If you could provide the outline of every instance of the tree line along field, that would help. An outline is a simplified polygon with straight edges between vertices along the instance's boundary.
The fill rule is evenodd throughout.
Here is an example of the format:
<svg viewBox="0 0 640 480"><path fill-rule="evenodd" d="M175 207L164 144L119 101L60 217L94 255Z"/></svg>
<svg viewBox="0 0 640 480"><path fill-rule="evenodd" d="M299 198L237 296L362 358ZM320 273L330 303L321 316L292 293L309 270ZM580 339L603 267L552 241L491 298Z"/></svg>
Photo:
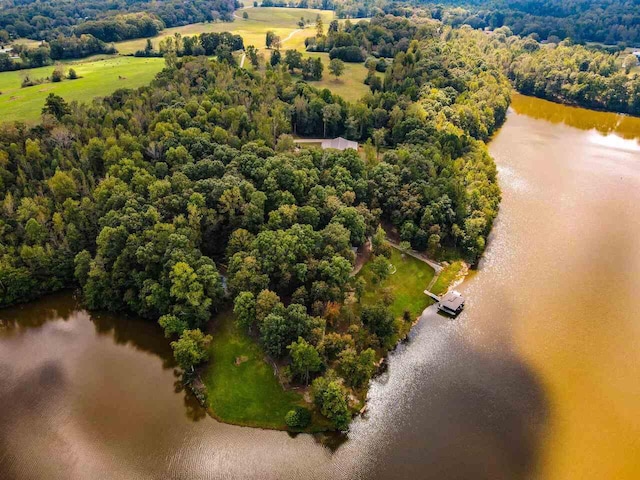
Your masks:
<svg viewBox="0 0 640 480"><path fill-rule="evenodd" d="M86 102L94 98L107 95L120 88L136 88L148 84L164 66L164 58L139 58L118 56L95 59L88 59L84 61L60 64L66 74L69 68L73 68L79 77L74 80L67 80L57 83L47 83L21 88L21 84L26 75L33 79L45 78L52 75L55 66L50 66L33 69L0 73L0 119L12 121L36 121L39 117L47 96L52 93L62 96L67 102L75 101Z"/></svg>
<svg viewBox="0 0 640 480"><path fill-rule="evenodd" d="M275 32L283 41L293 32L299 29L297 23L302 17L310 22L308 27L299 32L293 34L291 38L283 43L283 50L288 48L304 50L304 37L314 32L316 18L319 14L326 26L333 18L333 11L310 9L286 8L245 8L236 10L233 23L224 22L206 23L199 23L163 30L161 34L151 39L155 46L163 39L177 34L188 36L203 33L213 33L229 32L243 36L245 46L252 45L260 49L264 49L266 32L270 30ZM115 43L116 48L120 54L132 54L144 48L147 40L143 38ZM243 12L247 12L249 19L242 18Z"/></svg>
<svg viewBox="0 0 640 480"><path fill-rule="evenodd" d="M143 38L116 43L116 47L121 55L113 57L99 56L77 61L60 63L65 71L72 67L81 78L76 80L57 83L45 83L21 89L22 80L27 76L33 79L45 78L51 75L56 66L51 66L0 73L0 117L7 120L36 121L39 117L46 97L50 92L60 95L67 101L87 102L96 97L105 96L120 88L136 88L148 84L164 65L163 58L141 58L126 56L144 48L147 40ZM161 35L151 39L156 48L162 39L176 35L189 36L207 32L219 32L228 31L242 36L245 46L253 45L262 50L268 60L271 52L265 48L266 31L272 30L283 40L282 50L295 49L302 51L304 55L323 59L324 71L322 80L308 82L318 88L326 88L350 101L355 101L370 90L363 82L367 72L363 64L345 64L345 73L337 80L328 73L328 53L305 53L304 38L314 35L317 15L321 16L326 29L333 16L333 11L289 8L247 8L236 11L235 22L198 23L164 30ZM297 24L301 17L309 20L309 26L300 30ZM249 19L242 18L242 13L245 9L249 15ZM22 38L19 43L34 43Z"/></svg>

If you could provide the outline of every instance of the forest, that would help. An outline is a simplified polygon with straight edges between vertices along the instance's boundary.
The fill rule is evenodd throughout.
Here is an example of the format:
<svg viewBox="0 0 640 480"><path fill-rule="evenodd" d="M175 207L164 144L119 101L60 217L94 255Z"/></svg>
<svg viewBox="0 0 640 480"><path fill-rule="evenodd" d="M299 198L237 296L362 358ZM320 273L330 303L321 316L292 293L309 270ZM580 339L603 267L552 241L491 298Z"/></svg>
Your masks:
<svg viewBox="0 0 640 480"><path fill-rule="evenodd" d="M569 38L578 43L597 42L606 44L635 45L640 44L640 6L637 2L621 0L461 0L413 0L402 2L386 0L366 0L362 1L348 0L266 0L260 4L266 7L271 6L332 9L338 18L367 18L382 14L410 17L416 13L416 7L424 7L430 17L452 26L468 25L476 29L508 27L517 35L527 36L533 34L539 40L548 40L554 42Z"/></svg>
<svg viewBox="0 0 640 480"><path fill-rule="evenodd" d="M517 35L527 36L532 34L541 40L556 41L569 38L578 43L595 42L614 44L636 45L640 43L640 4L634 1L612 0L459 0L422 1L418 3L430 5L432 17L452 26L465 24L481 29L488 27L492 29L507 26Z"/></svg>
<svg viewBox="0 0 640 480"><path fill-rule="evenodd" d="M341 307L348 295L358 295L362 288L350 275L355 259L352 249L372 238L380 276L387 274L389 249L380 222L390 222L416 249L454 248L473 263L482 252L499 204L496 169L483 141L503 122L511 89L505 76L489 64L467 55L459 42L447 42L427 28L388 67L383 87L356 104L292 78L287 65L262 65L251 71L205 57L167 56L167 66L149 86L135 91L121 90L90 105L68 104L54 93L48 97L40 125L2 124L0 131L0 303L3 307L67 287L80 286L88 309L131 312L158 321L170 338L179 364L188 373L203 360L209 337L202 332L218 310L232 302L237 322L258 339L273 359L286 359L293 382L311 383L318 408L339 429L346 428L350 415L348 392L365 388L377 357L393 346L395 336L411 318L395 319L384 303L364 307L350 317L348 332L336 330L337 318L345 314ZM365 142L365 154L314 149L295 151L292 133L313 136L343 136Z"/></svg>
<svg viewBox="0 0 640 480"><path fill-rule="evenodd" d="M7 53L0 53L0 72L40 67L53 64L56 60L83 58L91 55L102 54L112 54L116 53L116 49L91 35L83 34L79 36L66 37L62 36L43 43L37 47L33 48L28 48L18 44L12 47L13 53L13 57Z"/></svg>
<svg viewBox="0 0 640 480"><path fill-rule="evenodd" d="M232 20L233 10L239 6L232 0L195 0L188 2L173 0L147 1L97 0L57 0L49 2L6 0L0 0L0 38L30 38L40 40L50 40L61 35L68 36L78 33L90 33L102 40L109 42L117 38L121 39L145 36L154 29L217 20ZM128 15L144 11L144 15Z"/></svg>
<svg viewBox="0 0 640 480"><path fill-rule="evenodd" d="M489 34L472 30L468 27L448 30L447 36L462 40L497 67L501 67L506 75L511 79L515 88L522 93L562 103L576 105L593 109L640 115L640 75L629 70L638 63L634 55L622 54L611 54L591 49L565 41L555 45L542 44L529 37L523 38L513 34L508 27L502 27Z"/></svg>
<svg viewBox="0 0 640 480"><path fill-rule="evenodd" d="M543 43L530 36L524 37L514 34L509 27L504 26L491 31L478 31L467 25L456 27L444 27L442 34L447 40L466 43L460 50L468 49L477 56L477 61L490 63L495 69L499 69L511 80L514 87L522 93L562 103L582 106L587 108L640 115L640 75L632 70L640 63L635 55L623 52L609 53L603 50L585 47L567 40L557 43ZM305 44L308 51L328 51L331 57L350 62L365 62L371 72L366 81L372 89L388 89L388 84L382 85L372 71L387 71L387 58L400 57L405 58L412 39L423 38L434 26L422 16L410 19L389 15L378 15L369 21L353 23L347 20L340 28L337 21L332 21L326 34L307 37ZM424 85L423 79L418 81L416 85ZM427 50L421 49L419 55L424 55ZM431 68L441 68L435 62ZM437 57L439 52L428 53Z"/></svg>

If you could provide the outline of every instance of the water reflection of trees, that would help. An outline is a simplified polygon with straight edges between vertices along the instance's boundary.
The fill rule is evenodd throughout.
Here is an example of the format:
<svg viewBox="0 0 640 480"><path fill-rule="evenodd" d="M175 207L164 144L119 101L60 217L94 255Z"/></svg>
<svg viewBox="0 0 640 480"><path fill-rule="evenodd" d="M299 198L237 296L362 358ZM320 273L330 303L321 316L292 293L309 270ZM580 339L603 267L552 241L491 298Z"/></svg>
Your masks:
<svg viewBox="0 0 640 480"><path fill-rule="evenodd" d="M555 124L563 124L583 130L596 130L603 135L615 134L627 140L640 138L640 118L614 113L597 111L559 104L533 97L517 94L513 94L512 99L512 107L518 113L537 119L542 119Z"/></svg>
<svg viewBox="0 0 640 480"><path fill-rule="evenodd" d="M206 410L202 407L197 399L185 385L181 373L178 369L174 369L174 375L176 379L174 382L174 390L177 394L183 392L185 411L186 416L194 422L199 421L207 417Z"/></svg>
<svg viewBox="0 0 640 480"><path fill-rule="evenodd" d="M83 309L79 298L69 291L65 291L43 297L39 300L0 311L0 324L4 329L11 330L38 328L52 321L68 321L73 318L84 317L92 323L98 335L111 337L116 344L131 347L138 351L154 355L161 360L163 369L174 369L173 373L176 380L174 385L176 393L182 393L186 416L193 421L199 421L207 416L206 411L190 391L183 386L180 372L176 368L176 364L170 345L170 341L164 337L162 330L156 322L121 313L117 314L101 312L89 312Z"/></svg>
<svg viewBox="0 0 640 480"><path fill-rule="evenodd" d="M98 334L112 336L116 344L127 345L132 347L139 351L153 354L159 357L162 361L164 369L174 368L176 365L172 352L169 341L165 338L159 325L155 322L124 314L125 313L116 314L101 312L91 312L90 318Z"/></svg>
<svg viewBox="0 0 640 480"><path fill-rule="evenodd" d="M371 478L438 478L510 480L530 478L538 466L541 447L550 420L550 405L541 381L528 364L507 349L488 350L471 345L459 331L447 335L446 340L438 345L437 359L415 365L416 349L427 350L433 345L418 338L406 363L400 350L390 366L390 374L374 393L379 411L372 413L372 420L363 420L364 434L362 438L364 445L374 443L373 461ZM422 326L422 335L438 334L435 328ZM384 441L370 442L381 435L373 431L384 431ZM360 440L356 436L353 440L357 445Z"/></svg>
<svg viewBox="0 0 640 480"><path fill-rule="evenodd" d="M11 330L22 328L38 328L50 321L59 320L67 321L75 314L82 312L79 301L73 293L68 290L45 296L38 300L28 303L18 305L0 310L0 324L3 328Z"/></svg>

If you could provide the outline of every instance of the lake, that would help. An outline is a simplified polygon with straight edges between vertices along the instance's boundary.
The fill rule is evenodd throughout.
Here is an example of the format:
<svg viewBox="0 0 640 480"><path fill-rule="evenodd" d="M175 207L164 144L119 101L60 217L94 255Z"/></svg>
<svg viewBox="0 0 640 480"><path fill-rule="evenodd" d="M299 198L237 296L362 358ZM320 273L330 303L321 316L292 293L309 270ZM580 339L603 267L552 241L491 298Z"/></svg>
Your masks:
<svg viewBox="0 0 640 480"><path fill-rule="evenodd" d="M373 382L366 417L355 420L346 441L330 449L320 438L225 425L212 420L180 387L167 341L156 324L121 316L87 313L71 293L59 293L28 305L0 311L0 477L4 479L147 479L286 478L567 479L640 478L640 195L640 119L561 106L515 94L507 122L489 145L497 164L503 195L501 210L479 268L460 288L467 297L467 308L456 320L449 320L428 309L408 340L390 358L388 370Z"/></svg>

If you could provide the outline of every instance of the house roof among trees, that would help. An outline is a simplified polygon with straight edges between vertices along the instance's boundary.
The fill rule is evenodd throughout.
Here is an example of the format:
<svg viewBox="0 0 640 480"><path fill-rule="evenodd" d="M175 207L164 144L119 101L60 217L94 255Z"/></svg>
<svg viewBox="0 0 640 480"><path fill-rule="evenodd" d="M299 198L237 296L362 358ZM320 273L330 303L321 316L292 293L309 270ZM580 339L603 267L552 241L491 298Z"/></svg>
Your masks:
<svg viewBox="0 0 640 480"><path fill-rule="evenodd" d="M358 143L354 141L350 141L342 137L338 137L330 140L322 140L322 148L324 149L328 148L332 148L340 150L345 150L349 148L356 150L358 149Z"/></svg>

